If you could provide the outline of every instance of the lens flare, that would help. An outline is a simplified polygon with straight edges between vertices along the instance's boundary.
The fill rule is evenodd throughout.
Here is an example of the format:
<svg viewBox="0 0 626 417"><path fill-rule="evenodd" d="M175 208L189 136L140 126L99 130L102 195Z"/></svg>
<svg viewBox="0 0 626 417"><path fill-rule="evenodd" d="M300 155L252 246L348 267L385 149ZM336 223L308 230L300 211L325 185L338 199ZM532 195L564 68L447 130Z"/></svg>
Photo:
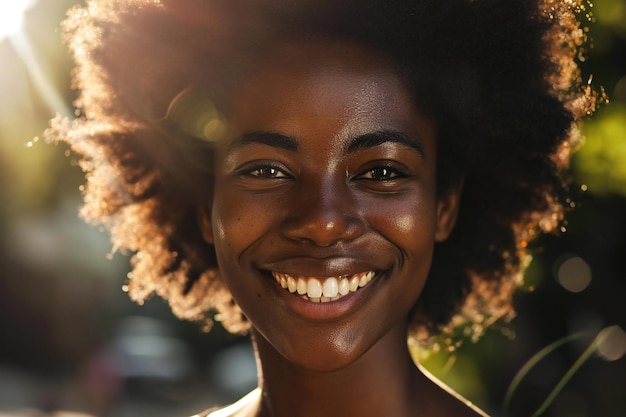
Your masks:
<svg viewBox="0 0 626 417"><path fill-rule="evenodd" d="M31 8L36 2L36 0L14 0L6 1L7 0L0 2L0 40L6 37L9 37L21 31L23 25L25 12Z"/></svg>
<svg viewBox="0 0 626 417"><path fill-rule="evenodd" d="M574 293L578 293L583 291L591 284L592 278L592 273L591 268L587 262L581 257L571 254L565 254L558 259L555 263L555 277L560 284L567 290Z"/></svg>

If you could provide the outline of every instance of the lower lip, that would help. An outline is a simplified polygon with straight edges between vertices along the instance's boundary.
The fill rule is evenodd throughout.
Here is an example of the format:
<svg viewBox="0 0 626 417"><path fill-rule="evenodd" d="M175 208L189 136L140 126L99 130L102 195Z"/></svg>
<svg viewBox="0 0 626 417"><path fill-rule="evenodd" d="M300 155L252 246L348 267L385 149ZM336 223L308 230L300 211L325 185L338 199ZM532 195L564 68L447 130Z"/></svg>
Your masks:
<svg viewBox="0 0 626 417"><path fill-rule="evenodd" d="M365 303L367 298L373 293L372 288L377 285L382 277L378 272L369 284L334 301L326 302L312 302L305 299L300 295L296 293L290 293L278 285L273 278L269 282L273 288L273 292L278 296L278 302L291 312L304 319L312 321L331 321L339 319L350 314L362 304Z"/></svg>

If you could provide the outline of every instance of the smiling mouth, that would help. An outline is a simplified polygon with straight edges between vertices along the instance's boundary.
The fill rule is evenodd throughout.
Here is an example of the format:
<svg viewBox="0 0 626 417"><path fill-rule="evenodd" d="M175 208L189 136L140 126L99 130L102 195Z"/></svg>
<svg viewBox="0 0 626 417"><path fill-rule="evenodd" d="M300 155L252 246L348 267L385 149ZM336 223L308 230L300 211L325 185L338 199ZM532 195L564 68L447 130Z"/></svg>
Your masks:
<svg viewBox="0 0 626 417"><path fill-rule="evenodd" d="M344 275L336 277L318 278L314 277L294 276L289 274L276 272L273 271L271 274L279 285L288 292L301 295L305 299L312 302L318 302L322 303L335 301L368 285L376 273L372 271L363 272L351 275Z"/></svg>

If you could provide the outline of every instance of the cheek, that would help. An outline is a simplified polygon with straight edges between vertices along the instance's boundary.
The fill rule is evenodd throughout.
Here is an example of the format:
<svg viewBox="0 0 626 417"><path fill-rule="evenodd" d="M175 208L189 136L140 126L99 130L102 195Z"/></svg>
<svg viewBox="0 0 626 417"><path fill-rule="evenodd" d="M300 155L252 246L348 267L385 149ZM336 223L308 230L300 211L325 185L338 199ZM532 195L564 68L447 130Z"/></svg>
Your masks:
<svg viewBox="0 0 626 417"><path fill-rule="evenodd" d="M248 221L249 213L241 209L241 205L231 204L227 202L223 202L214 205L213 214L213 227L216 234L216 239L215 248L218 255L222 254L228 257L236 257L238 252L251 245L253 241L255 223Z"/></svg>
<svg viewBox="0 0 626 417"><path fill-rule="evenodd" d="M259 197L253 195L248 198L246 193L242 193L235 190L218 189L213 205L212 218L214 233L216 242L215 246L218 256L234 259L239 258L244 252L267 234L268 230L273 230L276 219L275 202L267 201L259 201Z"/></svg>
<svg viewBox="0 0 626 417"><path fill-rule="evenodd" d="M392 217L392 223L393 229L403 234L410 233L416 229L416 225L419 224L418 218L413 213L410 212L406 213L400 213Z"/></svg>
<svg viewBox="0 0 626 417"><path fill-rule="evenodd" d="M425 249L434 245L436 217L436 207L427 199L416 193L415 197L396 201L391 199L383 203L379 202L373 206L378 208L369 221L370 225L402 250L411 253L420 248Z"/></svg>

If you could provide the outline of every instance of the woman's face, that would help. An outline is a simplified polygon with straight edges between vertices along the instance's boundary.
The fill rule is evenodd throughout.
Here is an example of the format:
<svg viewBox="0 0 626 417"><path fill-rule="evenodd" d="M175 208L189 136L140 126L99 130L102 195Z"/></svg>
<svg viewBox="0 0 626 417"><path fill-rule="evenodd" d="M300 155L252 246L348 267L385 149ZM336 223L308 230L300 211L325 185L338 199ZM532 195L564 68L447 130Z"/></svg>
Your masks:
<svg viewBox="0 0 626 417"><path fill-rule="evenodd" d="M214 244L222 277L235 299L256 330L286 359L310 369L328 370L341 368L357 359L391 330L406 321L407 314L420 295L429 271L435 241L446 239L456 217L456 198L436 199L436 132L432 122L420 115L400 78L383 55L347 43L294 44L281 49L255 68L254 74L242 84L227 115L230 133L217 144L215 190L212 207L204 213L203 230L206 239Z"/></svg>

